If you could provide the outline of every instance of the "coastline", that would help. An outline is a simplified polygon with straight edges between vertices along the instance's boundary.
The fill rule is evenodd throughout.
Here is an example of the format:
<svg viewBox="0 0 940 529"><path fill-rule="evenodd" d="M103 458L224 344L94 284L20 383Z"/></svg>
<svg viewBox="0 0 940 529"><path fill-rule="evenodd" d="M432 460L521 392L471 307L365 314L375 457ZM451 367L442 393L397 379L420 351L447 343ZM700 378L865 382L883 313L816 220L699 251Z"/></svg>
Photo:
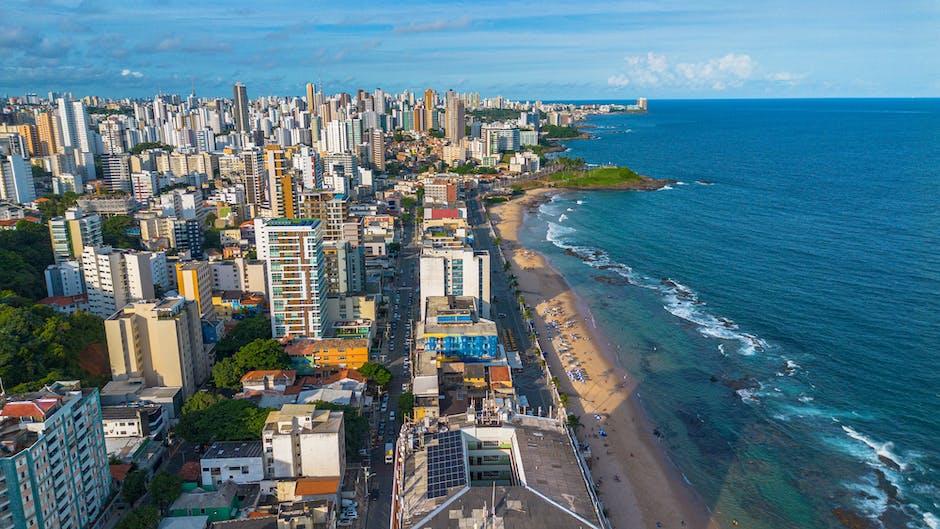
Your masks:
<svg viewBox="0 0 940 529"><path fill-rule="evenodd" d="M520 244L518 233L527 210L539 204L548 196L563 190L540 188L528 191L524 197L489 207L493 226L502 240L501 245L518 281L520 292L532 309L540 343L548 359L551 372L559 380L559 390L569 396L568 411L580 417L579 440L591 446L591 469L613 528L652 527L685 527L711 529L719 527L693 488L687 483L658 441L637 396L635 379L621 367L609 341L595 325L589 309L558 271L551 266L543 255ZM566 371L576 365L585 371L585 383L569 380ZM608 436L598 435L603 430Z"/></svg>

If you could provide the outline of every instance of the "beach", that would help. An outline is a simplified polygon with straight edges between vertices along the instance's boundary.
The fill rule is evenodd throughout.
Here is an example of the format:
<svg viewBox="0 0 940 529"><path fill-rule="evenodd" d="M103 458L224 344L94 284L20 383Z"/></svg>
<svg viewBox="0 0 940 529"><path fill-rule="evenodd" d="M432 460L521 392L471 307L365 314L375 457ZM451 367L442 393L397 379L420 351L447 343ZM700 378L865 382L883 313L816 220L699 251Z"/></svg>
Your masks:
<svg viewBox="0 0 940 529"><path fill-rule="evenodd" d="M538 205L551 190L537 189L528 191L524 197L488 208L492 225L501 239L501 247L518 281L519 289L528 306L532 308L541 346L547 357L552 375L557 378L560 392L569 396L567 411L579 417L578 438L591 446L591 470L613 528L662 527L718 528L718 524L669 460L654 433L655 428L647 420L635 396L636 384L630 374L619 366L611 344L595 326L589 310L559 273L550 266L543 255L521 246L518 233L527 209ZM578 372L574 378L569 377L569 372Z"/></svg>

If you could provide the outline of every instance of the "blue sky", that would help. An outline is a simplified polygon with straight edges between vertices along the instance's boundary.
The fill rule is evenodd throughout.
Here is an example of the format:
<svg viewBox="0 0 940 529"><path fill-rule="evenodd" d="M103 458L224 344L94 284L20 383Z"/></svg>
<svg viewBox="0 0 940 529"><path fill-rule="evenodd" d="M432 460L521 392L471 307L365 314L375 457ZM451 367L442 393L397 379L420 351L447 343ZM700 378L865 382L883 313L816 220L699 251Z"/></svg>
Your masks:
<svg viewBox="0 0 940 529"><path fill-rule="evenodd" d="M833 97L844 96L940 96L940 2L936 1L704 1L561 2L553 0L446 2L375 2L139 0L3 0L0 4L0 94L70 90L77 95L150 96L158 91L187 93L194 81L198 95L231 95L231 84L238 79L247 84L250 96L301 94L306 81L322 82L327 92L381 87L390 91L431 87L526 99L631 98Z"/></svg>

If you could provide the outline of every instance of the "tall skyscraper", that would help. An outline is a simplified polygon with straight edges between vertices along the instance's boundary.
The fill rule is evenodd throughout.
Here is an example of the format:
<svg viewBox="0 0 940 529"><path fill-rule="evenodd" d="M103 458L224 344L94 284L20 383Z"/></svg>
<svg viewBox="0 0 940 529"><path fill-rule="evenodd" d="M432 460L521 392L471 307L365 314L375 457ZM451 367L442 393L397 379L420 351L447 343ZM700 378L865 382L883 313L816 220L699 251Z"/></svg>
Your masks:
<svg viewBox="0 0 940 529"><path fill-rule="evenodd" d="M5 398L0 413L0 440L4 449L0 453L0 493L3 499L3 527L18 529L56 529L93 527L112 491L112 485L98 392L97 388L81 388L77 382L55 382L37 392Z"/></svg>
<svg viewBox="0 0 940 529"><path fill-rule="evenodd" d="M306 83L306 100L307 108L308 112L314 115L318 113L318 106L316 94L316 87L314 83Z"/></svg>
<svg viewBox="0 0 940 529"><path fill-rule="evenodd" d="M188 299L196 302L199 316L203 319L213 319L214 309L212 302L212 269L207 261L189 261L182 263L177 263L176 272L176 283L180 295Z"/></svg>
<svg viewBox="0 0 940 529"><path fill-rule="evenodd" d="M249 112L247 92L246 88L241 82L237 82L233 88L233 112L235 123L235 131L242 133L250 132Z"/></svg>
<svg viewBox="0 0 940 529"><path fill-rule="evenodd" d="M71 101L64 98L57 99L58 116L61 132L62 146L71 147L82 152L94 153L94 149L89 132L90 121L84 105L81 101Z"/></svg>
<svg viewBox="0 0 940 529"><path fill-rule="evenodd" d="M55 114L52 111L39 113L36 116L37 133L39 138L40 152L40 156L50 156L59 152L58 132Z"/></svg>
<svg viewBox="0 0 940 529"><path fill-rule="evenodd" d="M268 179L268 188L270 199L270 207L276 217L291 218L296 218L298 207L297 192L293 176L282 148L276 145L269 145L264 148L265 166Z"/></svg>
<svg viewBox="0 0 940 529"><path fill-rule="evenodd" d="M425 113L424 124L424 128L419 130L429 130L433 128L435 120L434 115L436 112L437 99L435 91L429 87L424 93L424 109Z"/></svg>
<svg viewBox="0 0 940 529"><path fill-rule="evenodd" d="M370 141L370 150L372 166L378 171L385 171L385 151L384 134L381 129L376 128L371 130L369 137Z"/></svg>
<svg viewBox="0 0 940 529"><path fill-rule="evenodd" d="M446 138L455 143L459 142L465 135L465 130L466 122L464 104L457 94L452 90L448 90L446 97L446 105L445 110L446 114L445 125Z"/></svg>
<svg viewBox="0 0 940 529"><path fill-rule="evenodd" d="M267 274L272 333L273 338L294 337L323 338L326 325L326 307L327 291L322 244L321 223L315 219L255 219L255 229L258 257L267 262Z"/></svg>

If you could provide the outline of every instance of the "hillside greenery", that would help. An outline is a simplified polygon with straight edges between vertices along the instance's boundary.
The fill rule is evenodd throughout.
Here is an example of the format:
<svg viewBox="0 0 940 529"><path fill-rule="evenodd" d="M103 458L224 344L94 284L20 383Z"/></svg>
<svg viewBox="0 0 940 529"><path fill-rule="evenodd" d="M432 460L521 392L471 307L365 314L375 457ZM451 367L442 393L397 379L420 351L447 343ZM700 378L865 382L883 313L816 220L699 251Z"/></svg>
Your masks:
<svg viewBox="0 0 940 529"><path fill-rule="evenodd" d="M589 169L566 169L553 174L548 178L555 185L570 187L613 187L644 180L641 176L627 167L598 167Z"/></svg>
<svg viewBox="0 0 940 529"><path fill-rule="evenodd" d="M16 224L16 230L0 230L0 291L11 291L18 295L35 301L46 296L44 269L53 262L53 257L49 232L46 226L23 220Z"/></svg>

